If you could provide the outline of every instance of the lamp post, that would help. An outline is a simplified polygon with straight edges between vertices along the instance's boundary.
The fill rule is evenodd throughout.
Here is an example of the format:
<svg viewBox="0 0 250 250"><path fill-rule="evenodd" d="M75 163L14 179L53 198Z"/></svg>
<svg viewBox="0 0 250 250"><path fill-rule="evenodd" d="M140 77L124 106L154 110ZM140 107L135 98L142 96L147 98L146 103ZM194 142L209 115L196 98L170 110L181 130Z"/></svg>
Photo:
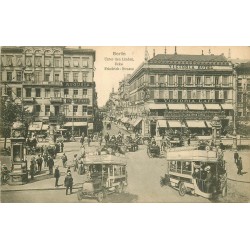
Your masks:
<svg viewBox="0 0 250 250"><path fill-rule="evenodd" d="M72 140L74 141L75 140L74 135L74 101L72 96L72 109L73 113L72 120Z"/></svg>
<svg viewBox="0 0 250 250"><path fill-rule="evenodd" d="M237 107L237 75L235 69L233 73L234 85L234 103L233 120L233 145L232 147L233 149L237 149L237 138L236 123Z"/></svg>

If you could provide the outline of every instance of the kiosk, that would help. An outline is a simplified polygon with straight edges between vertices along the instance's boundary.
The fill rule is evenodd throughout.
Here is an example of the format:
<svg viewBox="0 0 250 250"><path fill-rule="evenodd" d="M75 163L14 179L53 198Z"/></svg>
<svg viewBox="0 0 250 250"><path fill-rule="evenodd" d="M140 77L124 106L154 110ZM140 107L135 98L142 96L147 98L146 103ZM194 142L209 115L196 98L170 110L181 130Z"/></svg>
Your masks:
<svg viewBox="0 0 250 250"><path fill-rule="evenodd" d="M8 184L13 185L26 184L28 181L28 174L26 157L25 140L25 127L23 123L19 121L15 121L11 129L11 139L10 137L11 145L11 164L10 183Z"/></svg>

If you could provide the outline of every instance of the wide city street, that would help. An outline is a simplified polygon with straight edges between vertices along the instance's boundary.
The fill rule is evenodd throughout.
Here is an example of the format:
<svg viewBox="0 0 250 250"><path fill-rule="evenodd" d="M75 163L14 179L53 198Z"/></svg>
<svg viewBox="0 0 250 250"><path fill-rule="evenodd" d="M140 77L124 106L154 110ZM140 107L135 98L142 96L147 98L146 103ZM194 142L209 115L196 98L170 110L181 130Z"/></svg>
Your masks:
<svg viewBox="0 0 250 250"><path fill-rule="evenodd" d="M188 203L225 202L249 202L250 194L249 172L244 171L244 164L247 170L247 163L249 160L249 152L245 151L240 152L243 159L243 174L242 179L233 179L229 177L235 177L236 169L233 163L233 151L227 151L224 153L229 175L228 186L228 195L215 201L212 201L201 197L188 194L184 196L180 196L178 191L168 186L160 187L160 178L165 174L167 167L167 160L165 151L159 158L150 158L147 154L147 145L140 145L138 152L126 152L127 160L128 182L128 186L124 194L119 194L115 193L107 196L103 202L153 202L157 203L168 202ZM49 175L47 169L43 170L41 175L35 176L35 180L24 185L17 186L2 185L1 202L78 202L77 195L77 191L83 181L83 177L72 170L72 174L74 181L73 195L66 195L63 183L66 169L62 167L62 163L60 158L62 154L60 152L55 161L55 165L58 165L61 175L59 182L60 186L54 189L54 184L55 180L53 176ZM65 143L65 152L68 157L68 166L72 165L73 155L79 152L80 143L78 141ZM111 136L113 134L117 135L119 131L125 134L129 133L113 123L110 131L103 130L104 134L108 132ZM90 147L86 146L86 152L94 152L98 147L98 142L92 142ZM84 199L79 202L97 202L95 199ZM7 162L6 158L1 160Z"/></svg>

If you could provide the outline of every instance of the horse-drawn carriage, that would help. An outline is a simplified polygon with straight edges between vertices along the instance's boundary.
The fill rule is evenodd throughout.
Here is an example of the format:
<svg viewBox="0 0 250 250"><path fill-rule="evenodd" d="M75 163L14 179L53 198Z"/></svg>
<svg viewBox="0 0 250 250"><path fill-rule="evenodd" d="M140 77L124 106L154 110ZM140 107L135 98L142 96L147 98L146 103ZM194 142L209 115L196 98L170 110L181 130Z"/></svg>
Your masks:
<svg viewBox="0 0 250 250"><path fill-rule="evenodd" d="M136 141L137 140L132 139L132 138L131 136L127 136L125 140L125 144L127 151L134 152L138 150L138 145Z"/></svg>
<svg viewBox="0 0 250 250"><path fill-rule="evenodd" d="M155 143L151 143L153 142L149 143L147 149L147 153L149 157L159 157L160 155L160 147Z"/></svg>

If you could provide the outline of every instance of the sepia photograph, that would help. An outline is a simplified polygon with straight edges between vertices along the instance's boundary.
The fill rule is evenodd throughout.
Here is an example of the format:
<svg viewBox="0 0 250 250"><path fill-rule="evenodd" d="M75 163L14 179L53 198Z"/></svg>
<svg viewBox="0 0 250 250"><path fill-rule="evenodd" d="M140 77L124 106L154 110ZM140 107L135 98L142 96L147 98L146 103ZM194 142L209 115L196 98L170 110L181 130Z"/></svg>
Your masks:
<svg viewBox="0 0 250 250"><path fill-rule="evenodd" d="M248 203L250 198L250 153L250 46L87 46L1 46L1 114L0 123L1 203L199 203Z"/></svg>

